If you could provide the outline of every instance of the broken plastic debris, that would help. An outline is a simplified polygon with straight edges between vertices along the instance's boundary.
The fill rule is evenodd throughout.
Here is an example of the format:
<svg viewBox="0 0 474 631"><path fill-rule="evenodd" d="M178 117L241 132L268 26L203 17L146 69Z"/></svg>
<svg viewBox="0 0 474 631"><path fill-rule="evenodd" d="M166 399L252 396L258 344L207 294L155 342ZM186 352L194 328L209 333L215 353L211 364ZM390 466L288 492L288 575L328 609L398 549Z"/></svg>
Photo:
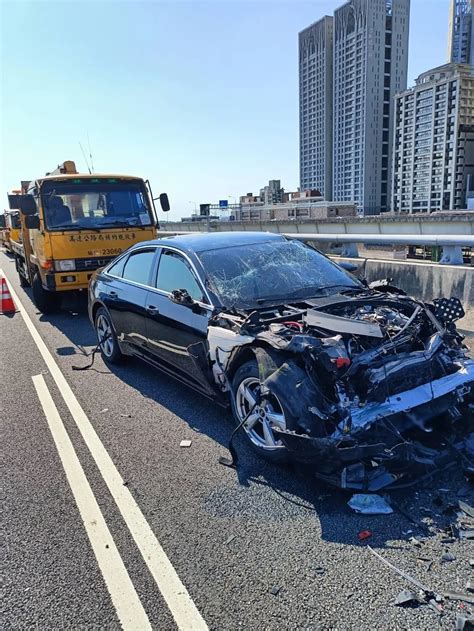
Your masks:
<svg viewBox="0 0 474 631"><path fill-rule="evenodd" d="M461 500L458 501L459 507L465 514L466 514L474 518L474 508L465 502Z"/></svg>
<svg viewBox="0 0 474 631"><path fill-rule="evenodd" d="M191 446L191 440L182 440L180 443L180 447L183 448L187 448Z"/></svg>
<svg viewBox="0 0 474 631"><path fill-rule="evenodd" d="M455 630L458 631L472 631L474 628L474 616L470 616L458 615L456 619L456 623Z"/></svg>
<svg viewBox="0 0 474 631"><path fill-rule="evenodd" d="M415 537L413 536L409 538L409 542L413 545L417 547L422 547L422 542Z"/></svg>
<svg viewBox="0 0 474 631"><path fill-rule="evenodd" d="M281 591L281 587L274 586L269 590L272 595L276 596Z"/></svg>
<svg viewBox="0 0 474 631"><path fill-rule="evenodd" d="M394 603L397 606L419 606L420 602L417 595L414 592L403 589L397 596Z"/></svg>
<svg viewBox="0 0 474 631"><path fill-rule="evenodd" d="M468 595L466 595L462 593L451 591L447 591L443 593L445 597L451 600L463 601L463 602L471 604L474 604L474 596Z"/></svg>
<svg viewBox="0 0 474 631"><path fill-rule="evenodd" d="M108 408L105 408L101 410L100 413L103 413L108 412Z"/></svg>
<svg viewBox="0 0 474 631"><path fill-rule="evenodd" d="M356 494L349 500L348 504L355 512L368 515L387 514L393 513L393 510L383 497L375 494Z"/></svg>
<svg viewBox="0 0 474 631"><path fill-rule="evenodd" d="M323 567L317 566L319 567L315 567L314 570L315 574L322 575L325 573L325 569Z"/></svg>
<svg viewBox="0 0 474 631"><path fill-rule="evenodd" d="M372 532L369 530L364 530L360 532L359 531L358 536L359 540L364 540L372 536Z"/></svg>
<svg viewBox="0 0 474 631"><path fill-rule="evenodd" d="M447 562L451 562L455 560L456 560L456 558L453 554L449 553L446 553L442 555L442 561Z"/></svg>

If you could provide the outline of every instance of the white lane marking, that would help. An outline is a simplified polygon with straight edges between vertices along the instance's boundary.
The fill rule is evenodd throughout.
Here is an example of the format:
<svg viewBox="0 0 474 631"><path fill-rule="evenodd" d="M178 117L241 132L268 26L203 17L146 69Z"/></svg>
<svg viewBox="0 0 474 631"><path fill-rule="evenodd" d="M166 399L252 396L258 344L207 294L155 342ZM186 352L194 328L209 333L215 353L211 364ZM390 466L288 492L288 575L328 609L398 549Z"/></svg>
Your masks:
<svg viewBox="0 0 474 631"><path fill-rule="evenodd" d="M37 394L42 406L61 461L98 564L123 629L133 631L137 629L151 630L150 622L130 578L87 479L58 411L42 374L32 377Z"/></svg>
<svg viewBox="0 0 474 631"><path fill-rule="evenodd" d="M8 284L16 305L59 390L113 497L137 546L173 616L178 628L187 631L207 631L208 627L198 610L140 509L124 482L116 467L53 357L7 278ZM6 276L0 268L0 274Z"/></svg>

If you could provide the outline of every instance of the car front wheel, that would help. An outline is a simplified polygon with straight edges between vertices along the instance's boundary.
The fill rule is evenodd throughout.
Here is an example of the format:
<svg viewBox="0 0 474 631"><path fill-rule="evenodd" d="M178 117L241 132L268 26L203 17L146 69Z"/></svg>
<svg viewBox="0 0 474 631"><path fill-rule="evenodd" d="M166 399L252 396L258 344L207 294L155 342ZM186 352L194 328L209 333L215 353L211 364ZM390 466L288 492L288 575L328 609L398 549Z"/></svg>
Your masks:
<svg viewBox="0 0 474 631"><path fill-rule="evenodd" d="M100 306L95 317L95 329L102 356L106 362L114 364L119 363L124 358L119 347L117 338L111 322L110 316L106 309Z"/></svg>
<svg viewBox="0 0 474 631"><path fill-rule="evenodd" d="M244 364L238 368L232 382L231 403L235 420L239 424L248 416L243 425L244 430L250 445L256 453L267 460L275 462L281 462L287 460L287 450L274 431L274 428L287 429L284 406L276 395L270 392L260 401L260 383L257 363L252 361Z"/></svg>

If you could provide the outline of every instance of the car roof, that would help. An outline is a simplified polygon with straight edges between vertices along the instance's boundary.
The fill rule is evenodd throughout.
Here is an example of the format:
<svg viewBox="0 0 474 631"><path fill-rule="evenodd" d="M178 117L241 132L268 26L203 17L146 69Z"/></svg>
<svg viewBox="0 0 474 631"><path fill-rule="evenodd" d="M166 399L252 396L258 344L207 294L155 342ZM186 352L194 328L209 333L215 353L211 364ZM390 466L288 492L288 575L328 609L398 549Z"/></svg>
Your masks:
<svg viewBox="0 0 474 631"><path fill-rule="evenodd" d="M204 233L195 233L164 237L148 242L147 245L163 245L174 246L186 252L198 252L267 242L274 241L281 241L285 239L282 235L266 232L246 232L230 231L228 232ZM144 246L143 242L137 245Z"/></svg>

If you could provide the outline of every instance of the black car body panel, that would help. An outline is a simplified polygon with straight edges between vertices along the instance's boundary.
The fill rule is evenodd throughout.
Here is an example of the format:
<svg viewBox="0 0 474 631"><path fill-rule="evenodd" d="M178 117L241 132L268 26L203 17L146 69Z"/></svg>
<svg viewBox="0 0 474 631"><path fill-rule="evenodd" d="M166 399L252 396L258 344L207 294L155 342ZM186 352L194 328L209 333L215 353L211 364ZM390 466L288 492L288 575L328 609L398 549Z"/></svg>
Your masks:
<svg viewBox="0 0 474 631"><path fill-rule="evenodd" d="M409 472L422 475L438 467L452 464L473 427L474 362L468 356L454 322L463 312L459 301L444 299L429 305L407 296L386 282L369 288L310 247L303 252L279 235L263 233L215 233L166 238L136 245L90 279L89 310L91 322L99 305L108 309L123 353L137 355L222 404L228 400L233 376L242 363L252 357L259 367L261 398L273 395L283 402L286 413L286 427L273 427L276 436L292 458L310 465L317 476L339 487L374 490L406 480ZM113 275L127 269L127 257L146 250L155 251L145 283L138 283ZM309 288L304 266L298 268L298 256L308 256L308 274L318 276L318 260L329 283L306 292L290 291L296 285ZM271 288L289 279L288 298L272 296ZM164 272L168 267L179 281L174 291ZM259 252L257 269L252 269L252 248ZM255 298L254 293L268 286L268 295ZM239 277L230 273L239 266ZM272 251L284 253L272 259Z"/></svg>

